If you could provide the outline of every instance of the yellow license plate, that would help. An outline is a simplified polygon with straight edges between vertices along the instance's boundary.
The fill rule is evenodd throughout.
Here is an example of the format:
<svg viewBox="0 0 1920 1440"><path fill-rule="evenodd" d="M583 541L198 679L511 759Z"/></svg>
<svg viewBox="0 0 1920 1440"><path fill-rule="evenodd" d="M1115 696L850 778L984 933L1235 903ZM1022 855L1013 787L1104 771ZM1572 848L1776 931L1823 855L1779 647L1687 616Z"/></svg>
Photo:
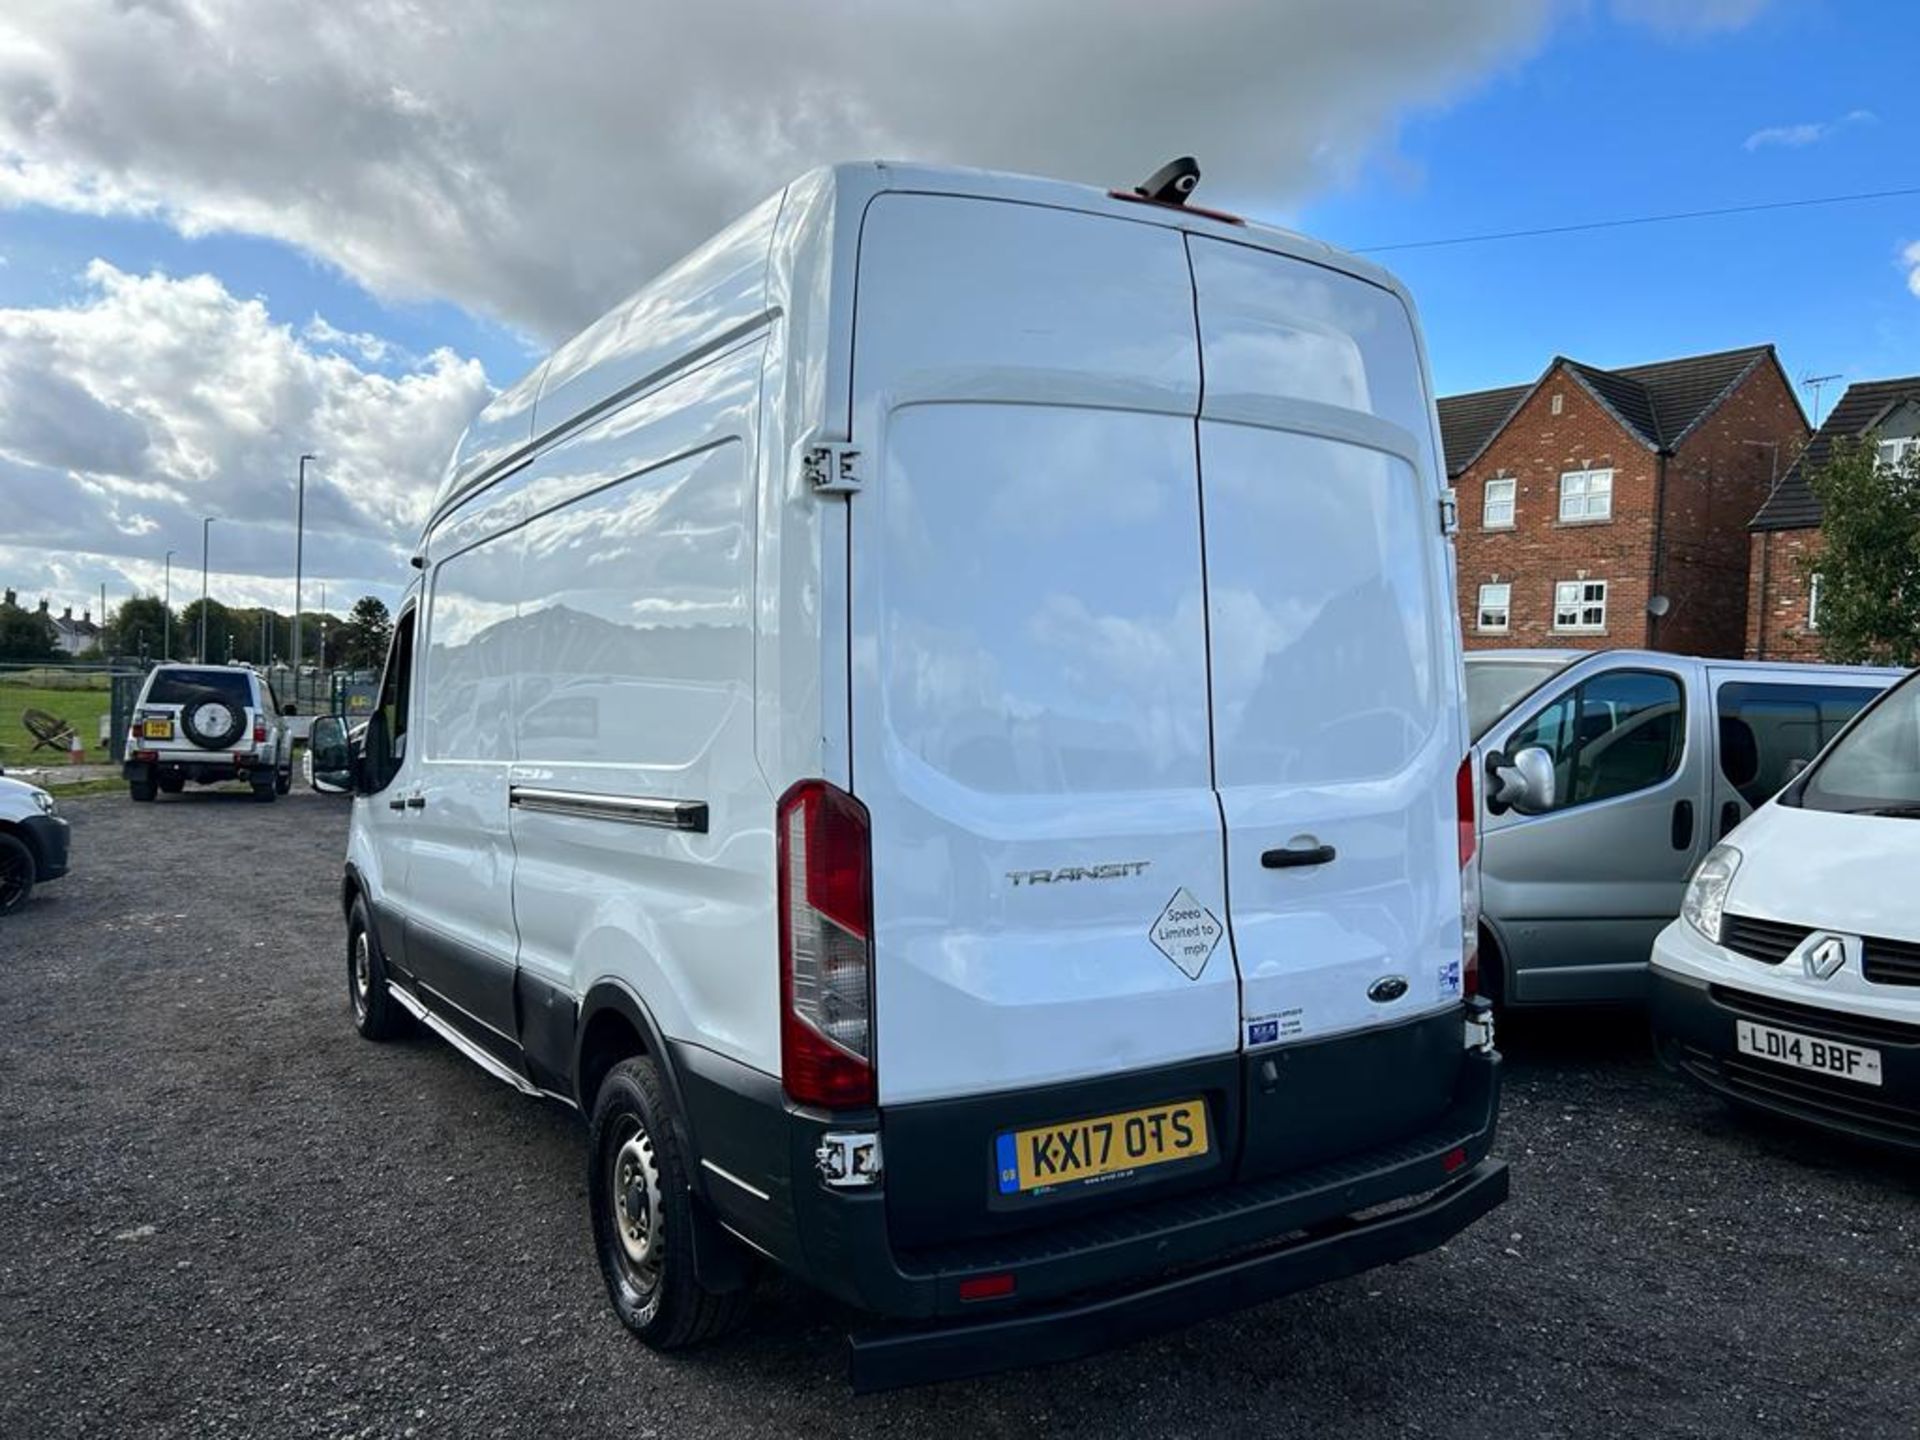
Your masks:
<svg viewBox="0 0 1920 1440"><path fill-rule="evenodd" d="M1203 1156L1210 1152L1205 1102L1196 1098L1097 1117L1001 1133L996 1140L997 1186L1002 1195L1038 1192L1122 1177L1147 1167Z"/></svg>
<svg viewBox="0 0 1920 1440"><path fill-rule="evenodd" d="M171 739L173 732L173 726L171 720L148 720L143 723L142 733L144 738L151 739Z"/></svg>

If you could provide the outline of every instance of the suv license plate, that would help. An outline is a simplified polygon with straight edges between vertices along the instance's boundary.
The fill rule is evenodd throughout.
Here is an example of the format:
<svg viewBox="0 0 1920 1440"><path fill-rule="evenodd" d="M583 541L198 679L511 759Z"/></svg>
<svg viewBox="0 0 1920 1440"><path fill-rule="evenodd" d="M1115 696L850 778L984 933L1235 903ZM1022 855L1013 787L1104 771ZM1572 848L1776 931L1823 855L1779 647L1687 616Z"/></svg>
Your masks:
<svg viewBox="0 0 1920 1440"><path fill-rule="evenodd" d="M1781 1064L1874 1086L1883 1085L1880 1051L1804 1035L1744 1020L1736 1021L1737 1047L1741 1053Z"/></svg>
<svg viewBox="0 0 1920 1440"><path fill-rule="evenodd" d="M1118 1179L1148 1167L1204 1156L1210 1149L1205 1102L1198 1098L1123 1112L1001 1133L996 1140L996 1180L1001 1195L1047 1192Z"/></svg>
<svg viewBox="0 0 1920 1440"><path fill-rule="evenodd" d="M171 720L161 719L143 721L142 733L144 738L148 739L161 740L171 739L173 734L173 725Z"/></svg>

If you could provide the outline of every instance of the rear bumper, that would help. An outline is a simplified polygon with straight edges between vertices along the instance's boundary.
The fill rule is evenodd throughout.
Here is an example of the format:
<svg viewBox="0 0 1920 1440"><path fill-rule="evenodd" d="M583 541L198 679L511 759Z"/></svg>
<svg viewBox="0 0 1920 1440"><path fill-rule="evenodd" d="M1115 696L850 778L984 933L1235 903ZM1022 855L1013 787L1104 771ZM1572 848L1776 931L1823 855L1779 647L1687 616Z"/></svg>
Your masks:
<svg viewBox="0 0 1920 1440"><path fill-rule="evenodd" d="M123 780L142 781L159 777L178 778L196 783L214 783L252 776L257 773L275 769L270 752L236 755L232 752L198 752L204 759L193 755L164 752L154 759L129 758L122 765Z"/></svg>
<svg viewBox="0 0 1920 1440"><path fill-rule="evenodd" d="M1656 1048L1663 1062L1698 1086L1721 1097L1878 1144L1920 1153L1920 1024L1907 1025L1783 1000L1656 967L1651 973L1651 1014ZM1871 1086L1741 1054L1736 1047L1736 1021L1747 1019L1779 1029L1880 1052L1883 1084Z"/></svg>
<svg viewBox="0 0 1920 1440"><path fill-rule="evenodd" d="M854 1390L862 1393L1072 1359L1399 1261L1438 1247L1504 1201L1510 1190L1506 1162L1485 1159L1445 1188L1408 1207L1316 1235L1310 1234L1249 1257L1232 1259L1114 1295L974 1321L887 1334L855 1335L851 1342L851 1378Z"/></svg>
<svg viewBox="0 0 1920 1440"><path fill-rule="evenodd" d="M1500 1202L1506 1195L1505 1167L1487 1162L1495 1131L1500 1072L1498 1054L1465 1051L1449 1101L1443 1094L1411 1134L1254 1179L1142 1189L1136 1203L1063 1213L1056 1224L901 1246L901 1216L889 1216L887 1186L909 1178L895 1173L869 1189L831 1189L817 1176L813 1154L828 1130L888 1129L883 1116L820 1115L784 1103L776 1079L741 1070L707 1052L675 1047L677 1070L709 1210L722 1224L815 1286L871 1314L924 1327L855 1341L855 1379L860 1388L881 1388L1080 1355L1158 1329L1350 1274L1434 1247ZM992 1276L1013 1288L993 1299L961 1299L963 1282ZM1412 1208L1358 1222L1349 1217L1421 1198Z"/></svg>

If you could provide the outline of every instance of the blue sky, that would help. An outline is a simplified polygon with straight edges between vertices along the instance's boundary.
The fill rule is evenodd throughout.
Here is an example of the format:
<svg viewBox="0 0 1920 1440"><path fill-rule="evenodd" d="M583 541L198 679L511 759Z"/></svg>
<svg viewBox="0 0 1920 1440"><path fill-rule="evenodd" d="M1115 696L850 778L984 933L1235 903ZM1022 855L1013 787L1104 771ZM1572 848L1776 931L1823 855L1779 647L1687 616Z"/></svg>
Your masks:
<svg viewBox="0 0 1920 1440"><path fill-rule="evenodd" d="M1920 187L1920 17L1908 3L1770 6L1742 30L1674 40L1591 13L1564 26L1542 53L1491 77L1476 92L1439 112L1409 119L1388 162L1373 161L1353 189L1305 204L1296 214L1303 229L1350 247L1825 195ZM1772 341L1792 375L1836 373L1854 380L1920 371L1920 297L1909 291L1899 252L1920 237L1920 195L1901 199L1375 255L1407 281L1421 307L1442 394L1532 380L1556 352L1605 366ZM1767 128L1838 122L1865 111L1810 144L1745 143Z"/></svg>
<svg viewBox="0 0 1920 1440"><path fill-rule="evenodd" d="M560 28L513 0L466 0L458 30L375 0L261 10L242 0L124 9L107 0L15 0L0 28L0 272L0 579L71 602L154 587L165 549L197 555L202 514L221 515L215 586L238 601L290 605L292 457L321 452L309 489L307 566L336 595L395 592L408 542L447 450L471 411L561 338L792 174L822 159L877 154L998 166L1111 184L1191 149L1207 170L1201 200L1357 247L1918 185L1920 25L1894 0L1232 0L1172 8L1153 0L979 0L965 12L855 0L806 7L742 0L681 12L592 0L597 26ZM1772 341L1789 371L1863 379L1920 371L1920 196L1432 249L1376 250L1419 300L1440 393L1531 381L1556 352L1606 366ZM793 67L800 47L839 66Z"/></svg>

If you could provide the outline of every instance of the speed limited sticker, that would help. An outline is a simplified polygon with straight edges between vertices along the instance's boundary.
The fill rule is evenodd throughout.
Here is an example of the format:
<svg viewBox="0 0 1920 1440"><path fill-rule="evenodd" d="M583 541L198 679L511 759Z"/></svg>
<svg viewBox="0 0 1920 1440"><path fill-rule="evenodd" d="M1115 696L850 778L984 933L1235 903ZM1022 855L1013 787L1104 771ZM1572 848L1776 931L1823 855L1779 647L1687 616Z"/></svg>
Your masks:
<svg viewBox="0 0 1920 1440"><path fill-rule="evenodd" d="M1221 936L1222 928L1219 922L1184 886L1175 893L1154 923L1149 933L1152 943L1190 979L1198 980Z"/></svg>

